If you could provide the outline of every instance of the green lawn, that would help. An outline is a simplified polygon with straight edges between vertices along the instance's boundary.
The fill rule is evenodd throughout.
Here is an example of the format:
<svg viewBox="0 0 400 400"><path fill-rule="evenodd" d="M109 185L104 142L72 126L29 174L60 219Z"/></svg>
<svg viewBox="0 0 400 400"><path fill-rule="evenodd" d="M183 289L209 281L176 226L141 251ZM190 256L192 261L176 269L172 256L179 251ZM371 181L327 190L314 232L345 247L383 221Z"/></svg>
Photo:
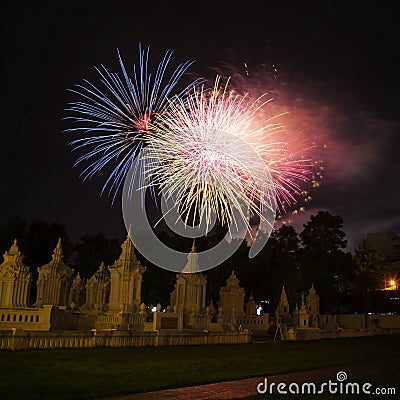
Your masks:
<svg viewBox="0 0 400 400"><path fill-rule="evenodd" d="M400 335L394 335L362 338L259 344L199 346L177 346L134 348L103 348L68 350L64 349L57 350L7 351L0 352L0 400L15 399L89 399L214 382L290 372L394 356L400 356ZM388 371L394 381L399 383L399 371Z"/></svg>

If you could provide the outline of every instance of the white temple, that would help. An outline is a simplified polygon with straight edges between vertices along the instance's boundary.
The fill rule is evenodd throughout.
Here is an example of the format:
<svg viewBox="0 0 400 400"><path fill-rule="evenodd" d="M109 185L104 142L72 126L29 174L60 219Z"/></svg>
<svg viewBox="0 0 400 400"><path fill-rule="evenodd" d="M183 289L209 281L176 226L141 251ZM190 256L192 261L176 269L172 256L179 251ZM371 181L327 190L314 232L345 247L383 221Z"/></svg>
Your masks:
<svg viewBox="0 0 400 400"><path fill-rule="evenodd" d="M27 307L29 295L30 285L32 280L31 275L30 268L23 263L23 256L18 248L17 240L15 240L9 251L3 254L4 260L0 267L0 308L14 307L19 308Z"/></svg>
<svg viewBox="0 0 400 400"><path fill-rule="evenodd" d="M243 288L239 286L239 281L233 270L230 276L226 282L226 286L221 288L219 294L220 298L219 305L222 309L225 314L233 315L238 317L242 317L246 314L243 309L244 307L244 302L245 292Z"/></svg>
<svg viewBox="0 0 400 400"><path fill-rule="evenodd" d="M176 280L175 289L171 295L171 308L179 312L200 314L205 312L206 305L205 307L206 299L206 285L207 283L206 276L199 271L198 258L194 242L193 241L193 246L187 258L187 262L181 273L176 275L177 279Z"/></svg>
<svg viewBox="0 0 400 400"><path fill-rule="evenodd" d="M111 285L108 311L115 312L138 312L140 308L141 298L141 292L142 276L146 269L136 258L134 246L128 234L127 238L122 245L122 251L120 256L113 265L108 268L111 276Z"/></svg>
<svg viewBox="0 0 400 400"><path fill-rule="evenodd" d="M52 260L43 266L38 268L39 277L37 283L37 299L35 305L36 307L40 307L44 305L63 306L68 306L69 294L73 278L74 269L71 269L68 265L64 263L63 258L61 244L61 239L59 239L52 256Z"/></svg>
<svg viewBox="0 0 400 400"><path fill-rule="evenodd" d="M82 308L82 309L86 309L98 311L106 311L108 302L109 301L111 282L110 273L104 263L101 263L99 268L88 281L86 285L86 301Z"/></svg>
<svg viewBox="0 0 400 400"><path fill-rule="evenodd" d="M257 304L251 292L244 312L245 292L233 270L219 293L218 310L211 302L207 307L206 296L207 277L201 271L198 254L194 242L182 272L176 275L175 288L170 297L170 304L163 308L160 303L154 308L141 303L141 293L142 277L146 270L137 259L134 246L128 235L121 247L121 256L109 267L102 263L92 277L85 282L78 273L74 278L74 270L63 261L61 239L57 242L50 262L38 268L37 297L34 305L29 304L29 292L32 279L30 269L23 262L23 257L15 240L10 249L3 254L4 260L0 266L0 349L13 349L109 346L136 346L186 344L247 343L253 335L267 336L269 330L274 329L275 336L284 340L302 340L364 335L384 333L389 329L399 328L398 316L380 316L378 323L366 325L364 315L320 315L319 298L312 284L307 296L302 295L301 303L291 314L284 286L273 318L266 312L257 315Z"/></svg>

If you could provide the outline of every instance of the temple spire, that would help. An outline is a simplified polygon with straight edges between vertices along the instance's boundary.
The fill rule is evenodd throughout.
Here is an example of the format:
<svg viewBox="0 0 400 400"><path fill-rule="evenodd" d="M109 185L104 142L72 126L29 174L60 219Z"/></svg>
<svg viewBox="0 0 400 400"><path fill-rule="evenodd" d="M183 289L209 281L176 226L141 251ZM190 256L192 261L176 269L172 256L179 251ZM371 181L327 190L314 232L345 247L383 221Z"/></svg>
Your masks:
<svg viewBox="0 0 400 400"><path fill-rule="evenodd" d="M4 262L9 262L9 263L13 262L18 263L22 263L23 257L23 256L19 250L17 242L17 239L14 239L13 243L10 248L8 252L7 251L3 254Z"/></svg>
<svg viewBox="0 0 400 400"><path fill-rule="evenodd" d="M188 254L187 258L187 262L185 266L182 271L182 273L198 273L199 271L198 258L198 254L196 250L195 244L195 240L193 240L193 242L191 250Z"/></svg>
<svg viewBox="0 0 400 400"><path fill-rule="evenodd" d="M129 266L134 263L137 263L137 259L135 253L135 248L133 243L130 237L130 229L125 240L122 244L121 247L121 254L117 262L121 263L127 266Z"/></svg>
<svg viewBox="0 0 400 400"><path fill-rule="evenodd" d="M31 281L31 275L30 268L23 264L23 256L18 247L16 238L8 252L6 251L3 255L4 261L0 265L0 308L19 307L28 307L28 302L29 292Z"/></svg>
<svg viewBox="0 0 400 400"><path fill-rule="evenodd" d="M12 244L8 253L12 255L17 255L19 252L18 244L17 243L17 239L14 239L13 244Z"/></svg>
<svg viewBox="0 0 400 400"><path fill-rule="evenodd" d="M52 258L53 258L53 261L61 261L63 256L63 254L61 244L61 236L58 240L57 244L54 250Z"/></svg>

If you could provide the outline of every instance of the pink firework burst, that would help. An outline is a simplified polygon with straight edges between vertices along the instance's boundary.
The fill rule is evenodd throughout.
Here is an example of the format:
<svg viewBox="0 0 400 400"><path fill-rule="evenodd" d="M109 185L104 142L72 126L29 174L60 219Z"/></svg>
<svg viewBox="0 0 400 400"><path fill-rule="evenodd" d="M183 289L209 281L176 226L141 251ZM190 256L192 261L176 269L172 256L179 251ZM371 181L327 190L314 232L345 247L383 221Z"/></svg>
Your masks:
<svg viewBox="0 0 400 400"><path fill-rule="evenodd" d="M207 90L204 86L195 88L186 98L174 97L165 113L159 115L155 122L150 144L145 154L147 168L146 173L152 186L156 185L168 195L183 212L194 208L198 216L209 221L212 212L216 213L222 223L231 223L234 219L234 210L238 210L240 217L247 221L249 216L256 215L263 218L263 210L270 210L274 212L277 204L278 211L283 212L286 206L296 201L297 196L302 195L301 182L307 181L312 175L312 160L304 155L312 148L307 142L288 134L283 125L277 121L283 114L268 116L265 108L271 100L264 94L253 101L248 94L242 95L228 88L229 80L222 86L218 75L212 89ZM243 203L249 208L249 215L244 212Z"/></svg>

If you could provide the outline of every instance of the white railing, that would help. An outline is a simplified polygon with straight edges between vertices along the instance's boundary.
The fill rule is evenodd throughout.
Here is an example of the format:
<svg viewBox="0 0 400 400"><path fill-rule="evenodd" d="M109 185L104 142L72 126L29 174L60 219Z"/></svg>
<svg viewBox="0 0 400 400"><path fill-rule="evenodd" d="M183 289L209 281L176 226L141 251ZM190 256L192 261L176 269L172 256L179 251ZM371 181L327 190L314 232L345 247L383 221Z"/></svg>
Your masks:
<svg viewBox="0 0 400 400"><path fill-rule="evenodd" d="M217 333L213 332L173 333L166 333L158 331L150 332L126 331L120 331L114 330L98 332L94 330L90 332L24 332L13 329L12 331L4 331L0 332L0 350L17 350L40 349L71 348L80 348L100 346L115 347L132 347L155 346L180 345L232 344L250 343L251 336L247 331L241 332Z"/></svg>

